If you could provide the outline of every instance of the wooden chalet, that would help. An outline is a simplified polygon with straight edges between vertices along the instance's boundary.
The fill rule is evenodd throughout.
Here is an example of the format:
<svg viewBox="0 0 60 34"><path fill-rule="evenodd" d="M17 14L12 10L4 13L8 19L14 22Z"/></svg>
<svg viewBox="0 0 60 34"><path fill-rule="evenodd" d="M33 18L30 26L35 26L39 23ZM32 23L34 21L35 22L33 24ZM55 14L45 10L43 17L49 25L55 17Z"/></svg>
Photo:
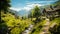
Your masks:
<svg viewBox="0 0 60 34"><path fill-rule="evenodd" d="M44 8L43 11L43 15L48 16L46 17L56 16L60 16L60 6L56 6L55 8L51 6L47 8Z"/></svg>

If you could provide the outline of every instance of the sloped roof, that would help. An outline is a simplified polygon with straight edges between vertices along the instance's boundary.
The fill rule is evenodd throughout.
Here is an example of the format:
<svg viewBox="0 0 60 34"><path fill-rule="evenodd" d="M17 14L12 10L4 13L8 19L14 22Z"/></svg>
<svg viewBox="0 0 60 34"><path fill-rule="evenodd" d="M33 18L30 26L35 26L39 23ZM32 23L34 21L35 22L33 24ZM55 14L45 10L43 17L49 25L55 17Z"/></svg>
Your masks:
<svg viewBox="0 0 60 34"><path fill-rule="evenodd" d="M55 7L57 8L53 8L53 10L49 7L44 9L47 11L45 12L54 11L55 11L59 9L60 9L60 6Z"/></svg>

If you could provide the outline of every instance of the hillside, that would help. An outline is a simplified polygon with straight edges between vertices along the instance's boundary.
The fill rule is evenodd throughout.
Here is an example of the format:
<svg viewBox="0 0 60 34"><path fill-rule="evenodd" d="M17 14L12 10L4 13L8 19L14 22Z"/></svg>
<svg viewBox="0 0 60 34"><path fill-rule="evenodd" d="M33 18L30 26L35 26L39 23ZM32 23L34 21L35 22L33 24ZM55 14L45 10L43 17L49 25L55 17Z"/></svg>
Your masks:
<svg viewBox="0 0 60 34"><path fill-rule="evenodd" d="M21 17L15 17L16 16L11 14L11 13L8 12L7 13L4 13L3 11L1 12L1 24L0 25L1 27L0 27L0 31L3 30L3 32L0 33L5 34L3 32L6 32L5 30L7 29L7 34L9 30L11 32L11 34L14 34L14 33L21 33L23 30L25 30L25 28L27 28L32 22L29 20L28 19L22 20ZM8 28L8 29L7 28ZM17 29L16 29L17 28ZM11 30L11 31L10 30ZM13 32L14 31L14 32Z"/></svg>

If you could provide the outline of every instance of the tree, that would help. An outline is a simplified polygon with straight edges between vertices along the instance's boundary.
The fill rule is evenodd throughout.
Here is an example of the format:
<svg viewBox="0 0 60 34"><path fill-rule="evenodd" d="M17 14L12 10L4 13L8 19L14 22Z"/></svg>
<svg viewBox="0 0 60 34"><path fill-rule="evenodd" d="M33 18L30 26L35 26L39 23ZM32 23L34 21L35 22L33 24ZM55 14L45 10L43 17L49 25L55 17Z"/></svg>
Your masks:
<svg viewBox="0 0 60 34"><path fill-rule="evenodd" d="M59 1L55 2L56 5L60 5L60 0L57 0Z"/></svg>
<svg viewBox="0 0 60 34"><path fill-rule="evenodd" d="M51 5L55 7L60 6L60 0L57 1Z"/></svg>
<svg viewBox="0 0 60 34"><path fill-rule="evenodd" d="M40 10L41 9L37 6L36 5L32 11L31 10L32 14L32 17L36 17L37 18L41 15Z"/></svg>
<svg viewBox="0 0 60 34"><path fill-rule="evenodd" d="M5 11L4 12L8 11L8 10L10 6L9 2L10 4L10 0L0 0L0 11ZM7 34L8 32L8 28L5 21L2 19L2 15L0 18L1 19L0 28L0 34ZM5 17L4 15L3 17ZM1 12L0 13L1 15Z"/></svg>
<svg viewBox="0 0 60 34"><path fill-rule="evenodd" d="M37 18L41 16L40 8L37 6L35 6L31 11L30 16L32 21L32 18L36 18L36 22L40 20ZM35 21L34 20L34 22L35 22Z"/></svg>
<svg viewBox="0 0 60 34"><path fill-rule="evenodd" d="M3 10L4 11L8 11L8 10L10 6L10 0L0 0L1 5L0 8L1 12Z"/></svg>

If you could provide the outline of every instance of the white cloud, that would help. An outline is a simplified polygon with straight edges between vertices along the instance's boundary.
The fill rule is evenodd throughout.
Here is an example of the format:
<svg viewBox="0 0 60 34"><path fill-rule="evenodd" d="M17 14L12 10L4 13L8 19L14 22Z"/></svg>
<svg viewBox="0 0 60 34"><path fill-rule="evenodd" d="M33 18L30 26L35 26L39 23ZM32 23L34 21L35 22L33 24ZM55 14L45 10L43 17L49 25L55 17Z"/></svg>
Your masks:
<svg viewBox="0 0 60 34"><path fill-rule="evenodd" d="M32 8L29 7L25 7L22 9L28 11Z"/></svg>
<svg viewBox="0 0 60 34"><path fill-rule="evenodd" d="M38 6L44 6L40 4L29 4L26 6L33 7L37 5Z"/></svg>
<svg viewBox="0 0 60 34"><path fill-rule="evenodd" d="M15 8L11 7L10 9L17 11L20 11L22 9L20 8Z"/></svg>
<svg viewBox="0 0 60 34"><path fill-rule="evenodd" d="M31 10L31 9L37 5L38 6L44 6L40 4L29 4L27 5L23 8L23 9L27 11Z"/></svg>
<svg viewBox="0 0 60 34"><path fill-rule="evenodd" d="M24 10L29 11L30 10L37 5L38 6L44 6L40 4L28 4L24 7L20 8L15 8L11 7L10 9L17 11Z"/></svg>

